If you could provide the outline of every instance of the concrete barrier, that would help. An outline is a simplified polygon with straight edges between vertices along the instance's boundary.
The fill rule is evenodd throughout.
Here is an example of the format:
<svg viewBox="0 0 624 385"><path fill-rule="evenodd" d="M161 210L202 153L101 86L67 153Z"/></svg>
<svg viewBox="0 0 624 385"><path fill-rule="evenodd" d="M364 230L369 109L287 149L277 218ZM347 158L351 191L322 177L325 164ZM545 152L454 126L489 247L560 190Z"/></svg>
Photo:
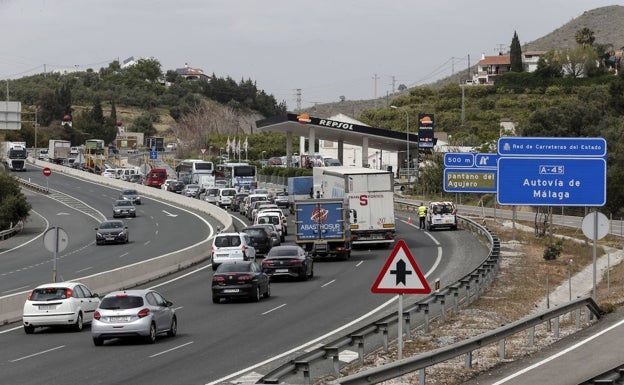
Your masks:
<svg viewBox="0 0 624 385"><path fill-rule="evenodd" d="M206 240L177 251L166 254L133 264L108 271L71 280L84 283L95 292L102 295L115 290L134 287L201 262L209 258L212 239L207 238ZM155 188L106 177L46 162L39 161L38 164L47 166L55 173L60 173L74 176L106 186L120 189L125 188L135 188L141 195L206 213L223 225L223 229L228 230L234 229L231 216L225 211L212 204L201 200L183 196ZM0 297L0 322L4 324L21 321L23 305L29 292L25 291L18 293Z"/></svg>

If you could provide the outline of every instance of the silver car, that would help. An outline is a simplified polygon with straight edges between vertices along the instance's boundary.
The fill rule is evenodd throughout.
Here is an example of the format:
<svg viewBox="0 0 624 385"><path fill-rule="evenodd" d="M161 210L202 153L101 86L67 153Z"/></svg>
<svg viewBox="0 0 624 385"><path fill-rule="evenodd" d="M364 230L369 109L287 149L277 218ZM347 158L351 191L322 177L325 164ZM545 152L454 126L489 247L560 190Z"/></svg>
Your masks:
<svg viewBox="0 0 624 385"><path fill-rule="evenodd" d="M133 203L129 200L116 200L113 205L113 218L122 217L136 217L136 209Z"/></svg>
<svg viewBox="0 0 624 385"><path fill-rule="evenodd" d="M172 302L168 301L159 293L153 290L145 289L143 290L134 290L118 291L107 294L102 300L99 306L94 313L91 331L93 342L96 346L101 346L106 339L134 337L144 338L147 343L154 343L157 335L165 333L172 338L177 332L177 319Z"/></svg>

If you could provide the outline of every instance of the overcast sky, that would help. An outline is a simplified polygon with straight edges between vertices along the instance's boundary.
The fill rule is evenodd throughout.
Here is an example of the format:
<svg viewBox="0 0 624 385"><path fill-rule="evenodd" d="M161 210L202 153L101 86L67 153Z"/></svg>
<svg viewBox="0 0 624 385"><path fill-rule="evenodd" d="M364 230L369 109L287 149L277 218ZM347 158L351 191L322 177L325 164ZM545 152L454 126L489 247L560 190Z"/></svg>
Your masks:
<svg viewBox="0 0 624 385"><path fill-rule="evenodd" d="M98 69L114 60L153 57L161 63L163 72L188 65L219 77L231 76L235 81L252 78L259 88L285 102L291 111L297 107L296 89L301 89L301 105L304 109L316 103L337 102L341 95L350 100L370 99L386 95L403 84L409 87L426 84L464 69L478 61L482 54L495 55L501 48L507 51L515 30L523 44L544 36L586 11L619 3L614 0L549 0L543 1L457 0L80 0L0 0L0 79L13 78L62 69Z"/></svg>

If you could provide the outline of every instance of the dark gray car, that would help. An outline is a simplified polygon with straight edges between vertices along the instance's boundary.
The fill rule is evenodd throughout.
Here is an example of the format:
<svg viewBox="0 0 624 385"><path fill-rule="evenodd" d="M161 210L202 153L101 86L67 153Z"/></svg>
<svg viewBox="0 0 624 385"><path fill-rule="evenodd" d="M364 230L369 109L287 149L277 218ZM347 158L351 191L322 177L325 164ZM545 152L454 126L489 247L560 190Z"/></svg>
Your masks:
<svg viewBox="0 0 624 385"><path fill-rule="evenodd" d="M99 245L107 243L129 243L129 232L128 228L123 221L119 220L107 220L102 222L101 222L99 226L95 228L96 232L96 245Z"/></svg>
<svg viewBox="0 0 624 385"><path fill-rule="evenodd" d="M113 218L122 217L136 217L136 209L133 203L129 200L116 200L113 205Z"/></svg>

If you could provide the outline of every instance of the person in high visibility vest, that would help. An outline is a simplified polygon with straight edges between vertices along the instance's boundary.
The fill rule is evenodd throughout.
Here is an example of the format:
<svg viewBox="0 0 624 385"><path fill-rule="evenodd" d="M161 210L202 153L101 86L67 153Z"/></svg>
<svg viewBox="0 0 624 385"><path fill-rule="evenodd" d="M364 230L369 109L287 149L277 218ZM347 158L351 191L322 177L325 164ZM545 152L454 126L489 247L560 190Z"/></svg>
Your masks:
<svg viewBox="0 0 624 385"><path fill-rule="evenodd" d="M419 223L420 229L425 229L425 220L427 212L427 208L422 201L420 205L418 208Z"/></svg>

